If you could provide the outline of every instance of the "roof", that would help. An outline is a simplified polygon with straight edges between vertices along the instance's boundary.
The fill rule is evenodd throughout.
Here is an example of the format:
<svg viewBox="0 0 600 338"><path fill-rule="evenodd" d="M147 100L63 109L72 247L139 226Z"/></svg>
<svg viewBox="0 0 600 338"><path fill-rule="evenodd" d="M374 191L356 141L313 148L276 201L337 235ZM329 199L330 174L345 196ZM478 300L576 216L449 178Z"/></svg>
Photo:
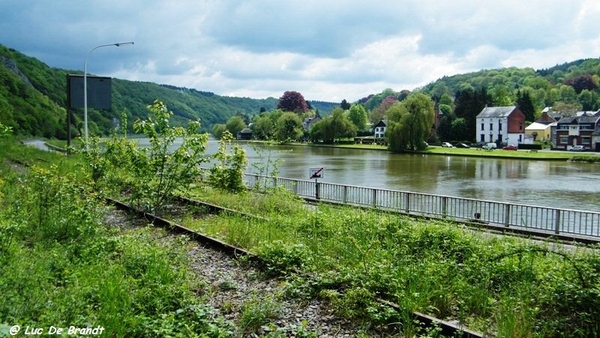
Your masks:
<svg viewBox="0 0 600 338"><path fill-rule="evenodd" d="M593 123L593 124L597 123L598 119L600 119L600 117L599 116L591 115L584 115L578 118L580 124L581 123Z"/></svg>
<svg viewBox="0 0 600 338"><path fill-rule="evenodd" d="M477 118L504 118L509 116L517 107L515 106L506 106L502 107L485 107L477 116Z"/></svg>
<svg viewBox="0 0 600 338"><path fill-rule="evenodd" d="M537 123L548 124L556 122L556 119L550 116L546 110L546 108L542 113L542 114L535 122Z"/></svg>
<svg viewBox="0 0 600 338"><path fill-rule="evenodd" d="M558 121L558 124L577 124L577 117L567 116L563 117Z"/></svg>
<svg viewBox="0 0 600 338"><path fill-rule="evenodd" d="M238 133L244 134L247 133L252 133L252 130L250 128L247 127L243 129Z"/></svg>
<svg viewBox="0 0 600 338"><path fill-rule="evenodd" d="M375 125L373 126L375 127L386 127L387 125L387 120L381 120Z"/></svg>
<svg viewBox="0 0 600 338"><path fill-rule="evenodd" d="M525 128L527 130L543 130L549 127L550 126L549 124L545 124L536 122L534 122Z"/></svg>
<svg viewBox="0 0 600 338"><path fill-rule="evenodd" d="M560 124L580 124L584 123L589 124L596 124L600 118L600 116L592 115L584 115L580 116L566 117L561 118L558 122Z"/></svg>

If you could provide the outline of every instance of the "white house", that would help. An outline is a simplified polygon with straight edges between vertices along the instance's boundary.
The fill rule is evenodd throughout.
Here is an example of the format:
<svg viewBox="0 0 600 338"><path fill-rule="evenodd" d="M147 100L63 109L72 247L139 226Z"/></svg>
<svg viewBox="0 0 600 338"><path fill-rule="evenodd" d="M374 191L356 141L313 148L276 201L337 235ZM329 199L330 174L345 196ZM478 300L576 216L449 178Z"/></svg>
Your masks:
<svg viewBox="0 0 600 338"><path fill-rule="evenodd" d="M494 142L504 144L517 144L523 142L525 135L525 116L517 106L508 106L506 107L486 107L476 116L476 138L478 142L485 143Z"/></svg>
<svg viewBox="0 0 600 338"><path fill-rule="evenodd" d="M387 125L387 121L381 120L374 126L374 137L375 139L382 138L385 136L386 127Z"/></svg>

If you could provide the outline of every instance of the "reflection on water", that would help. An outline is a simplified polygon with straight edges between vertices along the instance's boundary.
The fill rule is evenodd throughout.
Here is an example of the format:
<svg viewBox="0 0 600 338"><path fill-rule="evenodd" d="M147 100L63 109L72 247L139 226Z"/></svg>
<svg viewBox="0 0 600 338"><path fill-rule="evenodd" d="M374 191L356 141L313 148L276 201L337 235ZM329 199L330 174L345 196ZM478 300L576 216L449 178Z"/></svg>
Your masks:
<svg viewBox="0 0 600 338"><path fill-rule="evenodd" d="M485 158L478 158L438 155L404 154L392 154L385 151L317 147L283 146L270 147L241 143L246 150L250 163L260 163L266 166L267 156L283 159L278 176L297 179L308 179L309 168L325 167L324 177L321 181L343 184L364 186L506 202L595 211L600 211L600 167L596 164ZM207 154L216 152L218 144L215 140L209 142ZM256 171L249 165L248 172Z"/></svg>
<svg viewBox="0 0 600 338"><path fill-rule="evenodd" d="M600 185L600 175L598 171L599 165L550 161L538 161L413 154L392 154L385 151L361 150L338 148L304 147L289 147L282 147L293 151L278 155L285 161L280 165L280 176L299 179L307 179L309 167L325 167L325 176L322 181L336 183L374 187L507 202L555 207L600 211L600 196L598 192ZM248 153L250 160L259 160L252 157L253 150L249 148Z"/></svg>

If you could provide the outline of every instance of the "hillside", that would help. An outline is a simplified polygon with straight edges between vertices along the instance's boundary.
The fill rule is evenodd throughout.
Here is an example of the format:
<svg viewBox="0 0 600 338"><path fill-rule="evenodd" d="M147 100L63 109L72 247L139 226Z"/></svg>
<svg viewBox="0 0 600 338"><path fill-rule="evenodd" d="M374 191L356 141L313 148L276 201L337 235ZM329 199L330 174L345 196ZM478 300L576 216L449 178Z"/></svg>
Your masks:
<svg viewBox="0 0 600 338"><path fill-rule="evenodd" d="M369 111L374 110L388 97L392 96L400 101L413 91L420 91L430 95L437 103L444 96L455 99L460 93L482 91L489 96L489 105L516 105L526 95L525 102L531 102L536 115L545 107L551 106L560 111L600 110L600 58L573 61L545 69L521 68L512 67L445 76L421 88L396 90L388 88L377 94L372 94L358 101ZM82 72L49 67L41 61L0 45L0 122L13 128L17 135L65 139L66 135L66 75ZM113 79L112 94L112 109L108 111L89 110L89 127L92 134L106 135L113 129L115 121L126 108L130 125L134 120L148 116L146 106L156 99L163 100L174 113L173 123L182 124L191 119L200 119L204 130L211 130L214 124L223 123L230 117L237 114L251 116L258 114L262 110L270 111L277 106L278 98L257 99L221 96L214 93L171 85ZM322 115L328 115L338 103L315 101L308 100L309 104ZM74 112L74 136L81 135L83 127L83 115L81 109ZM475 112L482 107L474 107Z"/></svg>
<svg viewBox="0 0 600 338"><path fill-rule="evenodd" d="M11 127L17 135L65 139L66 135L66 82L67 74L79 74L83 72L52 68L36 59L4 46L0 46L0 122ZM174 114L173 122L180 125L191 119L200 119L203 130L210 130L215 123L223 123L230 117L237 114L252 115L258 114L262 109L267 111L277 108L278 98L257 99L221 96L214 93L171 85L112 79L112 109L108 111L88 110L90 133L106 136L114 126L114 119L119 118L124 108L128 113L128 121L130 125L138 118L146 117L148 113L146 107L157 99L163 100ZM338 104L326 102L309 101L312 107L319 110L321 114L328 114ZM83 114L81 109L74 112L74 135L82 135L83 123Z"/></svg>
<svg viewBox="0 0 600 338"><path fill-rule="evenodd" d="M545 107L552 106L561 111L590 110L600 110L600 59L593 58L573 61L545 69L521 68L512 67L497 69L481 70L475 72L445 76L421 88L411 89L415 91L421 91L429 95L438 103L444 93L455 99L459 92L484 90L490 95L493 105L516 105L519 94L527 93L530 97L535 108L538 113ZM388 88L377 94L373 94L359 100L368 110L376 108L386 97L392 96L400 101L411 92L407 89L396 91Z"/></svg>

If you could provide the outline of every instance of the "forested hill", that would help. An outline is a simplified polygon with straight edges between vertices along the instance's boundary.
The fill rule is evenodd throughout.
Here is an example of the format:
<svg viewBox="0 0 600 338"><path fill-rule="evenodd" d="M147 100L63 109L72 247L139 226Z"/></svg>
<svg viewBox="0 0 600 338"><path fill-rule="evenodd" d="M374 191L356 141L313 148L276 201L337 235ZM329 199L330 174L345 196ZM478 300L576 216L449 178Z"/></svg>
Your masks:
<svg viewBox="0 0 600 338"><path fill-rule="evenodd" d="M12 127L15 134L25 136L37 136L62 139L66 138L66 82L67 74L83 74L79 71L53 68L36 59L4 46L0 44L0 123ZM237 114L249 116L257 114L263 109L268 111L277 108L278 98L258 99L222 96L208 92L168 85L112 79L112 109L108 111L88 110L90 133L105 135L114 127L114 120L120 116L124 108L128 111L129 125L138 118L145 118L148 114L147 106L157 99L161 99L174 114L173 122L180 125L191 119L200 119L204 130L210 130L215 123L224 123L230 117ZM329 114L332 109L340 104L308 100L310 104L322 114ZM74 111L74 136L81 135L83 127L82 109Z"/></svg>
<svg viewBox="0 0 600 338"><path fill-rule="evenodd" d="M426 86L422 90L434 98L438 98L445 93L455 94L460 91L471 90L485 90L491 95L495 105L514 104L519 92L526 93L531 97L536 108L540 111L543 107L552 106L562 111L575 110L596 110L600 108L600 58L584 59L566 63L549 68L536 70L532 68L517 68L513 67L489 70L483 70L471 73L450 76L446 76Z"/></svg>
<svg viewBox="0 0 600 338"><path fill-rule="evenodd" d="M481 70L469 73L445 76L421 88L413 89L404 88L400 91L388 88L377 94L371 95L360 100L368 110L372 110L389 96L401 101L412 91L422 91L438 102L445 93L454 99L460 92L479 91L484 90L491 98L490 105L516 105L520 95L529 95L537 113L541 112L542 108L551 106L559 111L596 110L600 109L600 58L593 58L574 61L544 69L522 68L511 67L498 69Z"/></svg>

